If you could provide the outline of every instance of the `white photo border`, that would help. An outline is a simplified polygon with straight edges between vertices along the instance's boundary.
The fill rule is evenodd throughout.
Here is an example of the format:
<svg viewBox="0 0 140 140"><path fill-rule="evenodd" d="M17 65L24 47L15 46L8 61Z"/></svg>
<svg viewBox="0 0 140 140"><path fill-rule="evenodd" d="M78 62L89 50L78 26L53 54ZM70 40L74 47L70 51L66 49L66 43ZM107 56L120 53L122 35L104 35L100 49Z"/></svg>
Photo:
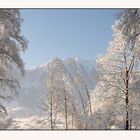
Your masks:
<svg viewBox="0 0 140 140"><path fill-rule="evenodd" d="M33 8L139 8L140 6L140 0L0 0L0 8Z"/></svg>
<svg viewBox="0 0 140 140"><path fill-rule="evenodd" d="M1 130L0 133L0 139L3 140L26 140L58 140L56 139L65 140L105 140L105 139L109 140L113 140L128 139L126 140L140 138L140 132L138 131L112 131L108 130L104 131L80 131L82 130L76 131L46 131L48 130L41 131L43 130L38 131L34 130L35 131L27 130L23 131L19 130ZM140 0L0 0L0 8L140 8Z"/></svg>

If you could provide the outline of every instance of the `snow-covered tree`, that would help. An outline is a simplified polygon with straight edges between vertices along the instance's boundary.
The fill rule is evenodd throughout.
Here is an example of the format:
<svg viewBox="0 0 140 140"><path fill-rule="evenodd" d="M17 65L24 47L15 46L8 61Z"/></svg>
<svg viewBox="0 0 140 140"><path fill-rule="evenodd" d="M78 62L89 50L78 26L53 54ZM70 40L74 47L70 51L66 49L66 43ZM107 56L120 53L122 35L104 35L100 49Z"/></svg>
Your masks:
<svg viewBox="0 0 140 140"><path fill-rule="evenodd" d="M138 8L134 9L127 9L121 10L120 14L119 12L118 21L119 21L116 27L117 28L122 31L123 34L126 40L127 46L128 48L133 50L134 48L137 49L137 52L140 59L140 42L139 45L137 45L138 48L135 47L135 46L140 39L140 9L136 9Z"/></svg>
<svg viewBox="0 0 140 140"><path fill-rule="evenodd" d="M46 89L46 93L44 97L43 96L44 100L41 106L42 109L44 113L46 112L47 119L51 129L57 129L55 128L66 129L88 129L88 125L87 118L88 116L92 115L91 105L90 96L86 82L83 79L81 75L77 73L74 77L70 74L63 62L63 61L57 58L50 62L47 66L47 80L45 85Z"/></svg>
<svg viewBox="0 0 140 140"><path fill-rule="evenodd" d="M59 82L55 80L57 79L55 73L56 72L54 68L53 70L51 67L48 68L49 70L46 83L45 82L46 86L45 84L46 93L44 97L43 96L44 100L43 98L41 108L42 109L44 113L42 113L46 116L47 116L48 123L50 124L50 128L51 130L56 128L56 122L58 110L59 97L58 90L59 92L58 86Z"/></svg>
<svg viewBox="0 0 140 140"><path fill-rule="evenodd" d="M47 79L48 79L46 82L47 87L46 90L46 96L44 97L43 108L44 112L47 112L46 116L48 116L48 119L50 123L51 129L53 129L57 128L58 125L63 125L60 127L67 129L69 128L70 116L71 109L72 107L70 101L71 103L70 95L67 87L68 87L66 83L67 77L68 76L66 72L67 72L66 68L65 67L61 61L57 58L53 60L53 63L48 64L48 68Z"/></svg>
<svg viewBox="0 0 140 140"><path fill-rule="evenodd" d="M101 110L101 108L103 108L107 107L109 109L104 109L107 114L106 117L110 116L111 117L107 122L107 118L105 119L105 115L103 115L102 119L104 119L104 123L107 124L106 129L110 129L110 127L114 125L122 129L132 129L130 128L131 118L131 110L133 110L131 104L135 102L131 97L134 95L135 91L134 87L135 83L135 78L136 76L139 72L139 63L138 58L137 49L139 45L139 40L137 41L133 47L135 49L131 50L130 50L128 46L128 38L123 34L122 30L118 29L118 25L120 21L116 21L114 26L113 27L114 36L113 41L110 42L109 47L107 50L106 54L103 55L97 58L97 63L99 67L100 76L100 80L96 87L94 93L95 91L96 99L92 102L97 102L96 100L100 101L96 110Z"/></svg>
<svg viewBox="0 0 140 140"><path fill-rule="evenodd" d="M81 105L82 109L80 109L81 113L79 114L79 118L81 122L81 128L79 129L88 129L88 123L89 125L88 121L88 117L91 116L92 116L92 109L91 96L88 88L86 83L82 77L80 73L79 72L75 78L74 77L74 82L76 86L77 92L77 93L79 96L80 101L79 103L79 107L81 103Z"/></svg>
<svg viewBox="0 0 140 140"><path fill-rule="evenodd" d="M17 93L17 90L19 86L18 80L13 76L13 71L17 68L22 72L20 73L24 74L24 67L23 62L20 56L20 51L24 51L27 47L27 42L21 34L21 19L19 9L0 9L0 112L2 115L4 111L6 116L7 115L5 105L4 107L3 102L8 100L11 99L11 98L13 94L11 93Z"/></svg>

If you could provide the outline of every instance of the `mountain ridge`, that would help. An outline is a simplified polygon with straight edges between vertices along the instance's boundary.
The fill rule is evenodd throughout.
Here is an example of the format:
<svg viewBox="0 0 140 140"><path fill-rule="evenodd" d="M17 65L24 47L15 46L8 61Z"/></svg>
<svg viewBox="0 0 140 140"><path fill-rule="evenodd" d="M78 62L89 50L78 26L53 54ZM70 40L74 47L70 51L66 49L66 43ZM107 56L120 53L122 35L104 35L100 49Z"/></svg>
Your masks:
<svg viewBox="0 0 140 140"><path fill-rule="evenodd" d="M58 72L60 69L65 78L64 77L65 82L69 87L69 89L74 96L76 96L77 102L80 102L79 96L77 93L76 84L75 82L80 79L79 78L83 80L84 81L77 86L84 86L81 84L86 84L89 90L93 90L96 84L96 76L95 61L76 58L62 59L64 60L57 58L50 60L49 62L33 68L31 69L27 69L25 73L25 77L21 78L20 77L21 88L19 96L17 96L11 105L11 110L13 110L13 117L18 119L29 118L33 117L34 116L40 117L41 115L40 104L41 98L45 93L46 95L46 83L48 76L48 74L52 69L57 67ZM85 91L84 87L82 87L81 90L82 96L85 100L86 103L86 98ZM72 79L71 83L70 79Z"/></svg>

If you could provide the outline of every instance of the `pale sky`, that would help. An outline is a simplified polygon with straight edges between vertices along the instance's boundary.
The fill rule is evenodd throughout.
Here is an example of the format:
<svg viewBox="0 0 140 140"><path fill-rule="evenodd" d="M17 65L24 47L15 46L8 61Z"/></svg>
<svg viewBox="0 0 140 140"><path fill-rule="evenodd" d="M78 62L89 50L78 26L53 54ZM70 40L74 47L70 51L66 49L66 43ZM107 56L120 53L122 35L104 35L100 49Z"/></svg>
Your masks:
<svg viewBox="0 0 140 140"><path fill-rule="evenodd" d="M28 48L23 56L22 54L23 59L25 63L25 68L29 68L43 64L56 57L61 58L66 58L77 57L87 59L95 59L99 55L105 51L108 46L108 42L112 39L112 31L111 27L116 19L116 16L120 9L21 9L21 15L24 20L22 27L22 33L26 38L29 41Z"/></svg>

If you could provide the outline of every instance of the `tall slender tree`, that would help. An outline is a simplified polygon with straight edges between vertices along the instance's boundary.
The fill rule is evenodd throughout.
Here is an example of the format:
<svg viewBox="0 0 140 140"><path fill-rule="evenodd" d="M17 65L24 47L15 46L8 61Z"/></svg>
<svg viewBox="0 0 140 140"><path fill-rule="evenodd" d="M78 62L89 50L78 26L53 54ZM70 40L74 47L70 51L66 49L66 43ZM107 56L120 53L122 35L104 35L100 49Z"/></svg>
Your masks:
<svg viewBox="0 0 140 140"><path fill-rule="evenodd" d="M130 120L131 122L130 115L130 108L131 108L130 104L131 96L133 93L133 88L134 77L137 73L139 68L138 63L139 63L138 58L138 56L136 52L137 43L132 47L134 47L133 51L129 49L128 45L128 41L126 37L124 35L122 31L117 28L119 23L118 22L120 21L116 21L115 25L113 27L114 34L114 38L112 42L110 42L110 46L107 50L106 54L99 57L98 57L97 61L99 68L100 74L100 80L101 80L98 84L98 88L105 89L103 90L96 89L95 92L97 92L101 91L102 97L109 99L110 97L110 102L112 102L112 108L114 105L114 111L117 115L116 111L117 112L124 118L124 129L128 130L129 128L130 130Z"/></svg>

